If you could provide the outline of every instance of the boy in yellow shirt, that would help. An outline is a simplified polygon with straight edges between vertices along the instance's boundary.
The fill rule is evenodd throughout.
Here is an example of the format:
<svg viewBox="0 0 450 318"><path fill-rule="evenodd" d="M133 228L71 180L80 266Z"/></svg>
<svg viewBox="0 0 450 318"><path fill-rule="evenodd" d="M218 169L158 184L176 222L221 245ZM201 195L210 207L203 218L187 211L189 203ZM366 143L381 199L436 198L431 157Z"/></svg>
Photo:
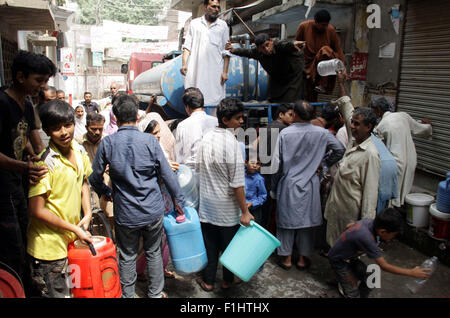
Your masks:
<svg viewBox="0 0 450 318"><path fill-rule="evenodd" d="M41 156L41 164L47 165L48 173L40 181L29 189L29 202L30 224L28 231L28 243L27 252L31 256L32 278L33 284L41 297L67 297L70 292L65 280L67 263L67 246L77 238L92 243L91 235L84 231L88 228L92 215L90 200L90 193L87 178L92 172L91 165L86 151L77 143L73 141L74 129L74 109L68 104L59 100L52 100L41 107L39 113L43 129L50 138L50 144ZM81 208L85 216L81 220Z"/></svg>

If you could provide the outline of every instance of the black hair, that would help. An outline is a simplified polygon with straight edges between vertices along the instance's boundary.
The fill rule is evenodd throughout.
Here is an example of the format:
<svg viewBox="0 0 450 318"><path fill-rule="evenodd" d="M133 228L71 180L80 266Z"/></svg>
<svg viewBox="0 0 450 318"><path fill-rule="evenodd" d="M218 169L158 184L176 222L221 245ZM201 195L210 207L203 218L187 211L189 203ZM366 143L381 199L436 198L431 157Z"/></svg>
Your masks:
<svg viewBox="0 0 450 318"><path fill-rule="evenodd" d="M328 122L332 121L338 117L339 115L338 107L328 104L322 108L321 117L325 119Z"/></svg>
<svg viewBox="0 0 450 318"><path fill-rule="evenodd" d="M138 106L134 98L130 96L126 95L122 95L117 98L114 103L112 109L113 113L116 117L118 123L121 124L133 122L136 122L138 118Z"/></svg>
<svg viewBox="0 0 450 318"><path fill-rule="evenodd" d="M331 16L329 12L327 10L323 9L321 10L319 10L314 16L314 20L318 23L322 23L324 22L329 23L330 19L331 21Z"/></svg>
<svg viewBox="0 0 450 318"><path fill-rule="evenodd" d="M301 119L305 121L309 121L313 119L314 117L314 110L312 106L307 102L303 100L300 100L296 102L294 107L294 111Z"/></svg>
<svg viewBox="0 0 450 318"><path fill-rule="evenodd" d="M144 131L146 133L153 134L154 129L160 124L155 120L151 120Z"/></svg>
<svg viewBox="0 0 450 318"><path fill-rule="evenodd" d="M65 94L64 90L59 89L55 92L58 93L56 94L63 93Z"/></svg>
<svg viewBox="0 0 450 318"><path fill-rule="evenodd" d="M373 109L366 107L359 107L354 109L353 116L361 116L363 120L364 125L367 126L372 125L370 132L372 132L375 127L377 123L377 117Z"/></svg>
<svg viewBox="0 0 450 318"><path fill-rule="evenodd" d="M38 96L43 104L46 98L45 97L45 92L50 91L55 92L53 93L57 94L57 91L55 87L46 85L44 88L39 91Z"/></svg>
<svg viewBox="0 0 450 318"><path fill-rule="evenodd" d="M378 108L382 111L385 112L389 111L391 110L391 106L388 102L385 97L382 97L375 100L370 103L370 107L375 109Z"/></svg>
<svg viewBox="0 0 450 318"><path fill-rule="evenodd" d="M92 93L88 91L87 91L85 92L84 92L83 96L84 96L88 94L90 94L92 97Z"/></svg>
<svg viewBox="0 0 450 318"><path fill-rule="evenodd" d="M403 218L401 214L396 209L392 208L387 208L382 211L375 217L374 224L374 229L377 230L384 229L389 233L398 232L402 232L403 224Z"/></svg>
<svg viewBox="0 0 450 318"><path fill-rule="evenodd" d="M96 123L105 122L105 120L104 116L98 113L94 112L88 112L86 116L86 126L90 127L89 126L93 123Z"/></svg>
<svg viewBox="0 0 450 318"><path fill-rule="evenodd" d="M172 132L176 129L180 122L184 120L184 118L179 118L174 120L168 125L171 132Z"/></svg>
<svg viewBox="0 0 450 318"><path fill-rule="evenodd" d="M119 97L123 96L126 96L127 94L126 92L120 91L118 92L113 96L111 100L111 104L115 105L114 104L115 102Z"/></svg>
<svg viewBox="0 0 450 318"><path fill-rule="evenodd" d="M31 74L37 74L48 75L51 77L56 74L56 66L49 58L44 55L21 50L20 50L16 56L14 57L13 62L11 69L13 78L13 82L17 82L17 73L20 72L27 78Z"/></svg>
<svg viewBox="0 0 450 318"><path fill-rule="evenodd" d="M270 36L269 35L265 33L261 33L256 36L254 42L256 46L259 46L263 44L267 41L270 40Z"/></svg>
<svg viewBox="0 0 450 318"><path fill-rule="evenodd" d="M182 98L184 105L190 108L190 109L194 109L203 108L204 106L204 99L203 95L199 89L198 88L190 87L185 90L183 95Z"/></svg>
<svg viewBox="0 0 450 318"><path fill-rule="evenodd" d="M230 119L236 114L244 111L244 107L243 103L239 100L235 98L226 98L221 100L217 108L217 112L216 113L218 120L219 124L225 125L224 124L222 120L224 117L228 120Z"/></svg>
<svg viewBox="0 0 450 318"><path fill-rule="evenodd" d="M280 114L285 114L289 111L294 109L294 108L293 104L283 103L284 104L280 104L273 113L272 115L272 119L274 120L278 119Z"/></svg>
<svg viewBox="0 0 450 318"><path fill-rule="evenodd" d="M75 121L75 112L71 105L65 102L58 99L54 99L42 105L39 109L39 117L42 123L42 129L46 130L52 127L57 126L61 124L74 123Z"/></svg>

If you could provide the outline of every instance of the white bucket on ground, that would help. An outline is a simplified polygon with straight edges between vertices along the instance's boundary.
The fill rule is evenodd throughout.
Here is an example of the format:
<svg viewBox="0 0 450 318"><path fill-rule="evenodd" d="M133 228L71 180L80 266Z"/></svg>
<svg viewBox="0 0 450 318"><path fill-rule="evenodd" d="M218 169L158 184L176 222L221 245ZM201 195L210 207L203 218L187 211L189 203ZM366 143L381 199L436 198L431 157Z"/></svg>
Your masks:
<svg viewBox="0 0 450 318"><path fill-rule="evenodd" d="M430 195L422 193L411 193L406 196L405 201L407 204L406 208L407 214L407 223L412 226L417 227L427 227L429 223L429 207L434 201L434 197Z"/></svg>

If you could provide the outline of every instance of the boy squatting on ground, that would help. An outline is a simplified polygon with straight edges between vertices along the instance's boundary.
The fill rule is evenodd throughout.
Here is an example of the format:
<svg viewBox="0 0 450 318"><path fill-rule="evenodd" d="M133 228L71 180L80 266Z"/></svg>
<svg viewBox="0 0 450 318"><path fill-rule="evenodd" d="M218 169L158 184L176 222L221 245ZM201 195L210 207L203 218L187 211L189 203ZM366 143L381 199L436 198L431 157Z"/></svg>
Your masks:
<svg viewBox="0 0 450 318"><path fill-rule="evenodd" d="M421 279L425 279L429 277L427 273L430 269L423 269L418 266L412 269L408 269L389 264L382 256L381 252L377 244L376 236L385 241L389 241L395 237L401 230L402 222L402 217L399 212L392 208L388 208L379 213L374 220L370 219L364 219L347 225L347 229L340 237L336 243L330 250L328 254L328 258L332 268L335 273L340 290L344 297L353 298L366 297L370 291L366 284L367 275L367 267L358 257L364 252L370 258L375 259L376 264L380 266L382 270L395 274L409 276ZM362 281L358 288L358 280Z"/></svg>
<svg viewBox="0 0 450 318"><path fill-rule="evenodd" d="M48 169L48 173L37 184L32 186L29 191L29 211L31 219L28 231L28 245L27 252L31 256L32 276L33 284L42 297L66 297L69 293L64 274L67 263L67 249L69 244L78 238L92 243L91 233L86 232L92 216L89 187L86 179L92 172L91 165L87 154L83 148L73 140L74 132L74 109L68 104L59 100L53 100L41 107L39 113L43 129L50 138L49 146L41 156L41 161ZM85 216L80 220L81 208Z"/></svg>

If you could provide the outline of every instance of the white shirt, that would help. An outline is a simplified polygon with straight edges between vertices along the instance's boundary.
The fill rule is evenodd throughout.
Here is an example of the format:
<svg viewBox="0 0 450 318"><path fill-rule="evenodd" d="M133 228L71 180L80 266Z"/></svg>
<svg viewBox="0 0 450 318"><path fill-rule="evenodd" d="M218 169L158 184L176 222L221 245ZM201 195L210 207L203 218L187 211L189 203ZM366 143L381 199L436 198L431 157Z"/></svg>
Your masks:
<svg viewBox="0 0 450 318"><path fill-rule="evenodd" d="M225 85L221 85L221 75L223 71L224 61L224 56L232 56L229 52L225 50L225 46L229 38L229 29L225 21L218 19L209 25L204 16L191 20L183 47L190 51L190 56L188 62L188 68L184 84L184 88L195 87L200 89L204 97L205 105L217 105L225 96Z"/></svg>
<svg viewBox="0 0 450 318"><path fill-rule="evenodd" d="M417 161L417 157L414 142L412 138L412 134L417 136L428 137L432 135L432 127L428 124L420 124L408 114L404 112L385 112L378 126L374 129L374 133L383 141L397 162L398 170L398 181L400 197L392 200L392 205L399 207L403 204L406 196L411 190L413 183Z"/></svg>
<svg viewBox="0 0 450 318"><path fill-rule="evenodd" d="M198 163L196 167L200 182L200 193L199 216L201 222L227 227L239 224L241 215L241 211L233 189L245 186L244 162L239 144L232 132L227 129L217 127L204 136L199 146Z"/></svg>
<svg viewBox="0 0 450 318"><path fill-rule="evenodd" d="M206 133L218 126L218 120L216 117L208 115L203 111L196 111L189 117L178 124L176 133L175 154L176 162L186 165L194 169L197 157L199 144Z"/></svg>

